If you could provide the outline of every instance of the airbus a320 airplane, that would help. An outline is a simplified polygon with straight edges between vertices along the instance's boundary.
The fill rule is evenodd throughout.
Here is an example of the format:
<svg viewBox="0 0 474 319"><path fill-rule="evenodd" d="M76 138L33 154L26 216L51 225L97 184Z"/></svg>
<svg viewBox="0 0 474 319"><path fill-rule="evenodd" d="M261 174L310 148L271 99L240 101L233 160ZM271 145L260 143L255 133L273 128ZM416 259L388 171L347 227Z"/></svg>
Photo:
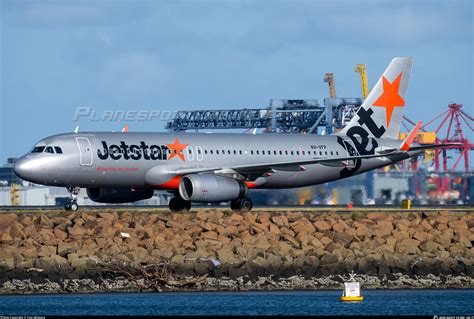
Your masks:
<svg viewBox="0 0 474 319"><path fill-rule="evenodd" d="M250 210L253 204L248 196L249 189L268 189L300 187L324 183L348 177L398 162L421 153L423 149L434 148L440 145L416 145L412 143L421 123L417 125L403 142L398 139L403 110L413 59L406 56L393 59L364 102L347 126L333 135L277 134L228 134L108 132L66 133L45 138L35 145L31 151L19 159L14 167L16 174L23 179L38 184L67 187L72 199L65 209L78 210L76 198L80 187L86 188L91 200L103 203L124 203L152 198L155 189L172 191L175 196L169 203L170 211L189 210L192 202L221 202L230 201L233 210Z"/></svg>

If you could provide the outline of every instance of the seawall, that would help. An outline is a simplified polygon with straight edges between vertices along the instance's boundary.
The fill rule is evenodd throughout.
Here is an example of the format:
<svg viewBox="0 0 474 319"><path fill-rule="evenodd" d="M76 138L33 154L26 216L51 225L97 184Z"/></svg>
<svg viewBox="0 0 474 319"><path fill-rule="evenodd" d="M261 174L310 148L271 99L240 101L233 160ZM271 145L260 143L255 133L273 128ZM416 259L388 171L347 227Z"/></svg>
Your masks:
<svg viewBox="0 0 474 319"><path fill-rule="evenodd" d="M189 213L171 213L158 210L123 209L114 211L97 209L80 212L32 212L0 213L0 293L88 292L101 291L225 290L300 289L340 288L345 275L352 271L359 275L365 288L429 288L433 287L474 288L474 214L467 208L462 210L400 211L355 210L341 213L336 210L325 211L312 209L284 211L261 210L244 213L235 213L225 209L196 209Z"/></svg>

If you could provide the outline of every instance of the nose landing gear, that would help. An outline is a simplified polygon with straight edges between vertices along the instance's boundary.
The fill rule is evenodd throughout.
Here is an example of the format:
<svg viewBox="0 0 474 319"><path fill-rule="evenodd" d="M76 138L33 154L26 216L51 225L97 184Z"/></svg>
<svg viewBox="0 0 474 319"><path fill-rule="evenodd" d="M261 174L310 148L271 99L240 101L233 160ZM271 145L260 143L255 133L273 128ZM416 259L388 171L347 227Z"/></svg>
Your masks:
<svg viewBox="0 0 474 319"><path fill-rule="evenodd" d="M77 211L79 207L77 203L77 195L79 194L80 188L81 187L67 187L67 189L70 195L70 202L68 203L64 206L65 210Z"/></svg>
<svg viewBox="0 0 474 319"><path fill-rule="evenodd" d="M248 197L243 197L241 198L236 199L232 201L231 202L231 209L235 211L249 211L253 208L253 204L250 198Z"/></svg>

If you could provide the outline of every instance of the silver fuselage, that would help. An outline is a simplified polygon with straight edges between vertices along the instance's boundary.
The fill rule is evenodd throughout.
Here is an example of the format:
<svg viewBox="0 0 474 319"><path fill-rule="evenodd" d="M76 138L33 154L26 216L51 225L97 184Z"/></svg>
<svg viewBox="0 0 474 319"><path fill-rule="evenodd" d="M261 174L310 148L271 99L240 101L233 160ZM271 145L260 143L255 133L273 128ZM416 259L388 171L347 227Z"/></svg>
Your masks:
<svg viewBox="0 0 474 319"><path fill-rule="evenodd" d="M370 154L377 147L397 148L401 141L389 139L368 139L360 143L344 137L345 143L353 146L349 151L341 141L341 137L330 135L278 134L178 133L108 132L88 132L60 134L43 139L36 145L43 146L56 146L61 148L63 154L51 153L29 153L20 158L15 166L15 172L23 179L40 184L56 186L100 187L151 187L157 189L176 189L177 185L173 181L176 177L175 171L185 169L223 167L216 174L233 174L224 168L244 165L317 159L330 159L346 157L355 150L357 154ZM420 153L419 151L388 157L362 159L351 162L336 162L305 165L302 170L278 170L252 180L249 188L293 188L319 184L344 178L388 165ZM172 149L178 144L178 151L174 156L170 144Z"/></svg>

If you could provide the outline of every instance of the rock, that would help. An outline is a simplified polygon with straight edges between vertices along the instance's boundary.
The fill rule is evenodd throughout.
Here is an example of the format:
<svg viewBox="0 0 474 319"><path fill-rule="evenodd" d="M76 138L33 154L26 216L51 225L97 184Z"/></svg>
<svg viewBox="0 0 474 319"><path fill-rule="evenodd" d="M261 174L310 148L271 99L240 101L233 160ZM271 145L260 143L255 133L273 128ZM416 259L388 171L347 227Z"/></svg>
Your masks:
<svg viewBox="0 0 474 319"><path fill-rule="evenodd" d="M413 239L403 239L400 243L396 244L396 251L401 254L417 254L421 251L419 249L420 241Z"/></svg>
<svg viewBox="0 0 474 319"><path fill-rule="evenodd" d="M256 240L254 245L256 249L262 250L263 251L267 251L271 246L268 242L266 238L265 237L261 237Z"/></svg>
<svg viewBox="0 0 474 319"><path fill-rule="evenodd" d="M408 232L399 230L400 231L394 231L393 234L393 238L398 242L400 242L405 239L409 239L410 237L409 233Z"/></svg>
<svg viewBox="0 0 474 319"><path fill-rule="evenodd" d="M38 251L38 256L43 257L48 257L52 255L56 255L57 249L55 246L43 246L45 245L41 246L39 250Z"/></svg>
<svg viewBox="0 0 474 319"><path fill-rule="evenodd" d="M373 237L373 232L368 228L366 226L362 226L362 227L357 228L356 232L356 236L360 239L371 239L372 235Z"/></svg>
<svg viewBox="0 0 474 319"><path fill-rule="evenodd" d="M344 232L345 226L341 223L336 223L332 228L334 232L339 233Z"/></svg>
<svg viewBox="0 0 474 319"><path fill-rule="evenodd" d="M59 240L63 240L67 238L68 236L68 234L62 230L58 228L55 228L53 232L56 238L61 239Z"/></svg>
<svg viewBox="0 0 474 319"><path fill-rule="evenodd" d="M423 242L432 238L431 234L428 233L423 231L416 231L413 236L413 238L421 242Z"/></svg>
<svg viewBox="0 0 474 319"><path fill-rule="evenodd" d="M85 232L83 228L79 226L75 225L74 227L69 227L67 228L68 232L69 235L76 238L81 238L84 236Z"/></svg>
<svg viewBox="0 0 474 319"><path fill-rule="evenodd" d="M320 240L321 243L325 246L330 245L328 244L332 243L332 240L329 238L325 236L326 237L322 237Z"/></svg>
<svg viewBox="0 0 474 319"><path fill-rule="evenodd" d="M228 263L232 263L236 261L235 255L234 254L232 250L228 247L227 247L217 251L217 255L220 261L223 262Z"/></svg>
<svg viewBox="0 0 474 319"><path fill-rule="evenodd" d="M53 222L45 215L43 214L41 214L39 218L39 224L50 228L53 228L54 226Z"/></svg>
<svg viewBox="0 0 474 319"><path fill-rule="evenodd" d="M297 234L302 233L306 233L313 234L316 230L316 228L305 218L303 219L292 223L291 227L293 231Z"/></svg>
<svg viewBox="0 0 474 319"><path fill-rule="evenodd" d="M7 228L9 226L18 220L18 216L16 214L12 213L5 214L3 213L1 214L0 215L0 230Z"/></svg>
<svg viewBox="0 0 474 319"><path fill-rule="evenodd" d="M207 239L212 239L217 240L218 236L218 234L216 232L212 231L209 231L201 233L201 237Z"/></svg>
<svg viewBox="0 0 474 319"><path fill-rule="evenodd" d="M350 235L346 233L342 232L336 232L332 240L336 243L340 243L342 245L346 248L348 248L353 239L354 238Z"/></svg>
<svg viewBox="0 0 474 319"><path fill-rule="evenodd" d="M383 221L378 221L374 233L374 235L382 238L386 237L392 234L393 228L393 226L391 222Z"/></svg>
<svg viewBox="0 0 474 319"><path fill-rule="evenodd" d="M438 243L437 243L433 241L429 240L420 244L419 248L423 251L425 251L431 253L436 253L439 251L444 250L444 247Z"/></svg>
<svg viewBox="0 0 474 319"><path fill-rule="evenodd" d="M13 243L13 239L10 235L9 233L5 232L0 235L0 241L2 245L9 245Z"/></svg>
<svg viewBox="0 0 474 319"><path fill-rule="evenodd" d="M287 217L283 215L279 215L281 216L273 216L271 219L274 224L280 227L288 227L289 225L289 223Z"/></svg>
<svg viewBox="0 0 474 319"><path fill-rule="evenodd" d="M230 216L229 220L234 223L238 223L242 221L243 217L240 215L236 213L234 213Z"/></svg>
<svg viewBox="0 0 474 319"><path fill-rule="evenodd" d="M196 219L205 221L206 220L207 220L208 215L203 210L199 210L196 214L196 216L195 214Z"/></svg>
<svg viewBox="0 0 474 319"><path fill-rule="evenodd" d="M317 221L313 223L313 224L319 232L320 231L326 231L331 229L332 227L327 222L323 221Z"/></svg>
<svg viewBox="0 0 474 319"><path fill-rule="evenodd" d="M325 265L334 263L338 261L338 259L336 255L328 254L326 254L321 257L320 262L321 265Z"/></svg>
<svg viewBox="0 0 474 319"><path fill-rule="evenodd" d="M455 229L468 229L468 225L467 225L466 221L462 220L458 220L454 221L450 221L448 224L449 228Z"/></svg>
<svg viewBox="0 0 474 319"><path fill-rule="evenodd" d="M169 260L173 255L173 251L165 247L163 247L158 249L153 249L151 255L154 257L163 258Z"/></svg>

